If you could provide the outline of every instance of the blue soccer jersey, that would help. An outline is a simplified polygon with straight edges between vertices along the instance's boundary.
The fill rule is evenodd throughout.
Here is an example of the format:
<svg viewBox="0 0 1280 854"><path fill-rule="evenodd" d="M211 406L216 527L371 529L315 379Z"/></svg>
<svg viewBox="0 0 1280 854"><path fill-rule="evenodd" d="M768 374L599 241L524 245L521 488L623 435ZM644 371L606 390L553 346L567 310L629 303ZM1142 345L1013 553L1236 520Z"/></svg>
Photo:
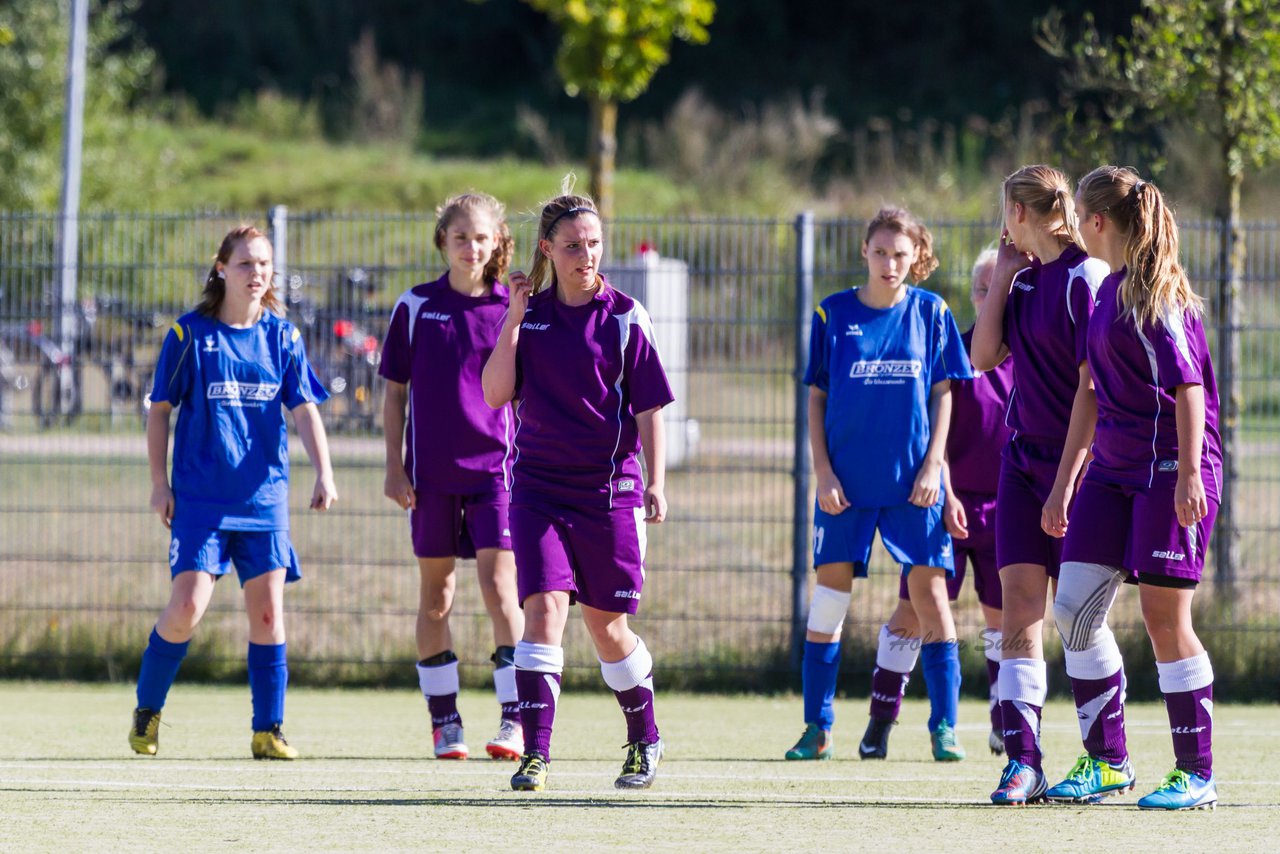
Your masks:
<svg viewBox="0 0 1280 854"><path fill-rule="evenodd" d="M822 301L813 318L806 383L827 393L825 423L827 446L833 468L853 508L887 507L907 502L930 440L929 401L931 386L947 379L971 379L973 374L960 332L944 300L936 294L909 286L905 299L889 309L868 308L858 299L856 287L833 295Z"/></svg>
<svg viewBox="0 0 1280 854"><path fill-rule="evenodd" d="M152 402L167 402L178 410L173 449L172 486L175 498L174 527L253 531L287 530L289 466L286 425L281 405L294 408L305 403L321 403L328 396L308 362L298 328L268 312L254 326L240 330L193 311L180 318L165 337L156 368Z"/></svg>

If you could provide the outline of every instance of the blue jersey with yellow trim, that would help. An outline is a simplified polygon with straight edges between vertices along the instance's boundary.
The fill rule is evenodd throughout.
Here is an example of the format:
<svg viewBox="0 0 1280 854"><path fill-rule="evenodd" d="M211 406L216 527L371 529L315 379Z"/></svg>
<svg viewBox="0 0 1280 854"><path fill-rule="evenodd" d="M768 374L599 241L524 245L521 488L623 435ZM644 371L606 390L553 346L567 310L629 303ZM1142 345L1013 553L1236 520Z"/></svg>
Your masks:
<svg viewBox="0 0 1280 854"><path fill-rule="evenodd" d="M282 408L322 402L329 397L308 362L299 330L292 324L268 312L251 328L234 328L196 311L180 317L167 334L160 351L151 398L153 402L168 402L178 410L173 449L172 482L175 499L174 526L250 531L287 530L289 468L286 425Z"/></svg>
<svg viewBox="0 0 1280 854"><path fill-rule="evenodd" d="M806 383L827 393L825 424L828 452L836 475L853 508L887 507L907 502L930 439L929 400L932 385L947 379L972 379L972 369L957 325L944 300L938 295L908 285L904 299L889 309L870 308L861 302L856 288L834 294L823 301L813 317Z"/></svg>

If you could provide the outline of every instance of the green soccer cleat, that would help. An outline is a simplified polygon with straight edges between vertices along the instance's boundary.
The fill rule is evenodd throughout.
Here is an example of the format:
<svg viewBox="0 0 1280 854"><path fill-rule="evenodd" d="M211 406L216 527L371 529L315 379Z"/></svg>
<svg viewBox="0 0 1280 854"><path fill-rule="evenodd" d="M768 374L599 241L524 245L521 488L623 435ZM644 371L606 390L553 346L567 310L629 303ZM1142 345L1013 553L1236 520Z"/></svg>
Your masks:
<svg viewBox="0 0 1280 854"><path fill-rule="evenodd" d="M143 755L155 755L158 751L158 730L161 720L161 710L138 708L134 710L133 724L130 730L128 739L130 747L137 753Z"/></svg>
<svg viewBox="0 0 1280 854"><path fill-rule="evenodd" d="M1086 753L1081 755L1065 780L1047 790L1045 794L1046 799L1053 802L1066 803L1097 804L1107 797L1121 794L1134 788L1136 778L1131 762L1126 758L1120 765L1113 765L1103 760L1092 757Z"/></svg>
<svg viewBox="0 0 1280 854"><path fill-rule="evenodd" d="M1217 801L1216 783L1212 775L1207 779L1193 773L1176 768L1166 776L1157 790L1139 800L1138 808L1149 810L1215 809Z"/></svg>
<svg viewBox="0 0 1280 854"><path fill-rule="evenodd" d="M806 729L795 745L785 753L785 760L827 760L831 758L833 750L833 741L830 731L821 729L818 725L810 723L806 725Z"/></svg>
<svg viewBox="0 0 1280 854"><path fill-rule="evenodd" d="M288 760L298 759L299 754L297 749L289 745L282 733L280 728L278 724L270 730L254 732L251 744L253 759Z"/></svg>
<svg viewBox="0 0 1280 854"><path fill-rule="evenodd" d="M511 777L511 786L514 791L541 791L545 786L549 763L540 753L526 753L521 757L518 771Z"/></svg>
<svg viewBox="0 0 1280 854"><path fill-rule="evenodd" d="M959 761L965 759L966 753L964 749L957 741L955 728L943 719L930 734L932 754L935 761L944 762Z"/></svg>
<svg viewBox="0 0 1280 854"><path fill-rule="evenodd" d="M627 745L627 753L621 773L615 780L615 789L643 789L651 787L656 777L657 767L662 757L664 745L660 737L656 742L634 742Z"/></svg>

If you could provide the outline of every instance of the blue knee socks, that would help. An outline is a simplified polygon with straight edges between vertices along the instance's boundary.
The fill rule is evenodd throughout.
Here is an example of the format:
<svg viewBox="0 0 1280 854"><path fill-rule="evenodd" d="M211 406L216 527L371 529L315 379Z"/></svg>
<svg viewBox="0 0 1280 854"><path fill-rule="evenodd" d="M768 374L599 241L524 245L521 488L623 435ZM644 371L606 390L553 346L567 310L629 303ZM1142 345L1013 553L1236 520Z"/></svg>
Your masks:
<svg viewBox="0 0 1280 854"><path fill-rule="evenodd" d="M804 709L804 722L818 725L822 730L831 730L834 721L833 702L839 668L840 642L826 644L806 641L802 670Z"/></svg>
<svg viewBox="0 0 1280 854"><path fill-rule="evenodd" d="M188 650L189 642L172 643L163 639L153 627L148 644L143 654L137 687L137 708L159 710L163 708L168 692L174 681L179 668Z"/></svg>
<svg viewBox="0 0 1280 854"><path fill-rule="evenodd" d="M285 692L288 680L288 673L286 661L286 644L262 645L250 642L248 650L248 669L253 711L252 726L254 732L268 731L283 722Z"/></svg>
<svg viewBox="0 0 1280 854"><path fill-rule="evenodd" d="M958 698L960 683L960 669L957 641L940 641L921 645L921 656L924 677L930 699L931 709L928 726L931 733L944 718L950 727L955 727L957 722Z"/></svg>

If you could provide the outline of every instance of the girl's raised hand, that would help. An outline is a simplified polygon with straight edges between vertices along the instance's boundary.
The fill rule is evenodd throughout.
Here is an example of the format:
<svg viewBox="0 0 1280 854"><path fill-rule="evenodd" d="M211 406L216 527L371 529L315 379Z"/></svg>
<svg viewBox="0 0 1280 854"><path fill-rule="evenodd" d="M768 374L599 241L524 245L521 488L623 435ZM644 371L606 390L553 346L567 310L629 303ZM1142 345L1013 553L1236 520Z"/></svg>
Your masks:
<svg viewBox="0 0 1280 854"><path fill-rule="evenodd" d="M507 326L517 326L521 322L528 307L529 299L532 293L532 284L522 270L512 270L509 276L509 305L507 319Z"/></svg>
<svg viewBox="0 0 1280 854"><path fill-rule="evenodd" d="M1028 266L1032 259L1030 254L1019 251L1006 230L1002 232L997 252L996 262L991 281L993 286L997 283L1011 283L1014 276L1018 271Z"/></svg>

